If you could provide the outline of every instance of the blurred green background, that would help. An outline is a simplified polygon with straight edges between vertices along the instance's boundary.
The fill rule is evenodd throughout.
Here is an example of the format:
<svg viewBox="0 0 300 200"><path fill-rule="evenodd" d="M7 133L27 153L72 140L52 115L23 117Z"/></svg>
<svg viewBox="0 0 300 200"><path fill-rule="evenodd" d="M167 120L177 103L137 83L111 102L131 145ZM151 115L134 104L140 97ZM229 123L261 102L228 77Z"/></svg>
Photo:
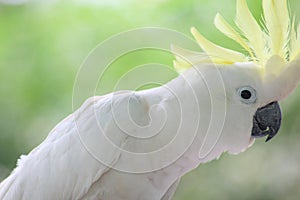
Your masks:
<svg viewBox="0 0 300 200"><path fill-rule="evenodd" d="M214 15L219 11L229 21L234 18L235 6L235 0L149 0L144 1L134 0L76 0L64 1L46 0L41 2L33 1L12 5L0 3L0 176L0 180L7 176L15 165L17 158L22 154L26 154L43 140L54 126L72 111L72 92L76 74L81 64L90 51L98 44L112 35L137 27L152 26L170 28L189 35L190 26L195 26L210 39L224 46L239 49L235 43L221 35L213 26ZM246 152L236 156L224 154L219 160L202 165L196 170L186 175L182 180L175 196L174 200L191 199L265 199L293 199L298 200L300 196L300 113L300 87L296 92L281 104L283 111L283 124L279 135L266 145L263 140L257 141L253 147ZM133 66L154 61L171 66L173 57L169 55L150 56L145 54L139 56L137 61L134 56L120 64L125 65L112 72L107 80L114 82ZM261 6L261 0L249 0L248 3L256 18L260 18ZM300 16L300 1L289 1L293 11ZM100 88L98 94L109 92L111 88ZM165 82L173 77L165 76Z"/></svg>

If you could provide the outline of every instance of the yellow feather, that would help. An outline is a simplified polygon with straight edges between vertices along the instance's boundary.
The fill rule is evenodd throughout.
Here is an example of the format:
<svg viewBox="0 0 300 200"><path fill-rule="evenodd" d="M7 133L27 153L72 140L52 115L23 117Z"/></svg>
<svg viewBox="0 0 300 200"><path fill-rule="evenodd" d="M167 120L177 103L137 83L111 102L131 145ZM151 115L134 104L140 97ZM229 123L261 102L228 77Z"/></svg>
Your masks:
<svg viewBox="0 0 300 200"><path fill-rule="evenodd" d="M174 61L173 62L174 67L176 70L176 71L180 73L184 71L192 66L197 64L203 61L203 53L197 52L192 51L181 48L174 45L172 45L171 48L172 53L175 55L176 60Z"/></svg>
<svg viewBox="0 0 300 200"><path fill-rule="evenodd" d="M295 24L293 20L291 32L290 49L290 61L294 60L300 53L300 24L296 27L296 31L295 28L294 30Z"/></svg>
<svg viewBox="0 0 300 200"><path fill-rule="evenodd" d="M249 41L249 45L254 53L258 60L256 61L263 63L265 62L266 57L265 44L266 44L263 32L262 32L261 28L251 13L249 9L245 0L237 0L237 12L235 22L243 34L248 40Z"/></svg>
<svg viewBox="0 0 300 200"><path fill-rule="evenodd" d="M296 51L297 47L298 46L295 46L297 39L297 34L295 28L295 17L294 17L292 22L291 24L291 28L292 26L290 33L291 31L290 36L290 60L291 60L293 56L294 58L294 52Z"/></svg>
<svg viewBox="0 0 300 200"><path fill-rule="evenodd" d="M176 71L180 73L193 66L195 66L202 63L219 63L221 64L228 63L228 61L221 60L217 60L219 59L209 57L208 55L203 52L197 52L181 48L177 46L173 45L172 44L171 49L172 52L175 56L176 60L174 62L173 60L173 65Z"/></svg>
<svg viewBox="0 0 300 200"><path fill-rule="evenodd" d="M192 66L188 64L190 63L185 62L181 62L177 59L178 60L174 60L173 63L174 68L178 73L182 73L183 72L187 69L191 67Z"/></svg>
<svg viewBox="0 0 300 200"><path fill-rule="evenodd" d="M217 29L223 33L223 34L232 39L241 45L250 55L253 61L254 60L255 60L251 49L246 42L236 30L218 13L215 18L214 23Z"/></svg>
<svg viewBox="0 0 300 200"><path fill-rule="evenodd" d="M290 18L287 5L287 0L263 0L263 6L265 25L267 29L269 37L269 47L272 55L277 55L285 59L287 58L288 49L287 48L287 43L289 39L290 34L289 30L290 24Z"/></svg>
<svg viewBox="0 0 300 200"><path fill-rule="evenodd" d="M249 53L250 57L248 57L242 53L221 47L209 41L194 28L191 29L192 34L200 46L206 54L202 53L198 53L186 50L175 48L174 52L179 54L180 56L177 55L174 64L175 68L179 71L182 71L192 66L200 63L231 64L237 62L245 62L252 61L261 67L263 73L270 74L280 74L284 65L278 65L274 66L274 63L279 62L287 63L292 62L300 57L300 24L295 28L295 18L291 18L288 7L287 0L262 0L263 6L262 28L258 23L249 10L246 0L237 0L236 15L235 22L238 28L235 28L228 23L220 14L217 14L214 21L215 25L223 34L232 39L242 46Z"/></svg>
<svg viewBox="0 0 300 200"><path fill-rule="evenodd" d="M191 32L196 40L200 46L205 52L213 61L214 62L226 64L238 62L243 62L247 61L247 60L246 56L241 53L231 50L221 47L209 41L205 38L193 27L192 29L191 27Z"/></svg>
<svg viewBox="0 0 300 200"><path fill-rule="evenodd" d="M210 59L205 53L201 52L197 52L181 48L177 46L173 45L172 44L171 49L172 53L175 55L177 62L176 64L183 64L184 69L185 68L188 68L192 66L192 65L196 65L200 63L207 63L212 62Z"/></svg>

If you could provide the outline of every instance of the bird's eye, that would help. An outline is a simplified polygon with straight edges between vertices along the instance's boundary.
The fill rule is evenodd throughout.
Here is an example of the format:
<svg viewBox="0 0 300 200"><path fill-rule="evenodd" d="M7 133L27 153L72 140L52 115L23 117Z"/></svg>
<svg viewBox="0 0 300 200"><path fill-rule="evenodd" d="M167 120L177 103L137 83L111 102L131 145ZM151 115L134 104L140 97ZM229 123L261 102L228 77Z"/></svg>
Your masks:
<svg viewBox="0 0 300 200"><path fill-rule="evenodd" d="M240 99L243 103L250 104L255 103L256 99L256 93L255 89L251 88L253 87L248 86L244 86L240 88L238 88L237 92Z"/></svg>

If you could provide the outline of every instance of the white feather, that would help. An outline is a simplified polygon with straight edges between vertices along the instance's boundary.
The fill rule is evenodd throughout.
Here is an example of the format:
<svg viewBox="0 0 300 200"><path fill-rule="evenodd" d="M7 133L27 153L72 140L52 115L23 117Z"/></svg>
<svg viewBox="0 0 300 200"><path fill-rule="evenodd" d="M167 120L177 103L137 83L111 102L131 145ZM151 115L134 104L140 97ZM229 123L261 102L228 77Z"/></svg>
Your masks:
<svg viewBox="0 0 300 200"><path fill-rule="evenodd" d="M17 167L8 178L1 183L0 200L14 200L18 199L27 200L48 200L59 199L82 200L86 199L99 200L139 200L158 200L171 198L176 187L176 181L182 176L202 163L218 158L225 150L235 154L245 150L249 144L252 121L251 120L257 107L243 108L233 98L229 106L233 112L224 110L225 95L222 81L229 82L230 92L235 91L235 87L230 85L235 82L230 76L236 69L230 72L228 67L215 68L211 66L202 66L198 68L191 68L180 76L163 86L149 90L137 92L125 91L89 99L74 113L58 124L51 132L44 142L27 155L19 160ZM224 74L226 78L220 82L216 80L219 70L229 72ZM233 123L228 122L222 127L222 113L231 118ZM238 119L240 126L231 127ZM107 138L116 145L116 147L107 142ZM254 80L246 77L238 80ZM243 67L236 67L241 70L248 69ZM220 134L222 129L224 127L224 134ZM131 154L127 152L134 152L137 154ZM198 73L199 69L203 73ZM248 76L249 72L244 75Z"/></svg>

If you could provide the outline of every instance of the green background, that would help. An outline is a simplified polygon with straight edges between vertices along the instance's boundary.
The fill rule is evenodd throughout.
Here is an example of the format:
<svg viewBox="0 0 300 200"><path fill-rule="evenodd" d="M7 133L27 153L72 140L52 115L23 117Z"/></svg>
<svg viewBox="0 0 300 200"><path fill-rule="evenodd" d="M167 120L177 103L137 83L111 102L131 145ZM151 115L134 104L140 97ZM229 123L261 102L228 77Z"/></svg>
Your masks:
<svg viewBox="0 0 300 200"><path fill-rule="evenodd" d="M235 5L235 0L147 0L143 1L135 0L108 0L96 2L91 0L49 1L38 2L34 1L20 5L10 5L0 4L0 180L7 176L14 167L17 159L22 154L26 154L41 142L58 122L73 111L72 104L72 94L75 78L81 64L92 49L98 44L113 35L134 28L150 26L170 28L191 36L189 32L190 27L194 26L210 39L221 45L235 49L239 49L238 45L225 37L216 30L213 24L214 15L219 11L229 21L234 19ZM219 160L204 164L184 177L177 191L174 199L265 199L300 199L300 133L299 112L300 90L298 89L287 99L281 103L283 112L283 122L281 130L277 137L267 144L260 140L246 152L236 156L224 154ZM106 84L113 84L125 73L134 66L151 62L156 62L171 66L173 57L170 55L147 51L137 56L130 56L121 62L116 63L116 69L111 71L106 77ZM257 19L261 16L261 0L252 0L247 2ZM289 5L295 13L300 17L300 1L292 0ZM101 94L111 91L110 87L100 87L96 94ZM174 75L169 75L164 78L166 82Z"/></svg>

